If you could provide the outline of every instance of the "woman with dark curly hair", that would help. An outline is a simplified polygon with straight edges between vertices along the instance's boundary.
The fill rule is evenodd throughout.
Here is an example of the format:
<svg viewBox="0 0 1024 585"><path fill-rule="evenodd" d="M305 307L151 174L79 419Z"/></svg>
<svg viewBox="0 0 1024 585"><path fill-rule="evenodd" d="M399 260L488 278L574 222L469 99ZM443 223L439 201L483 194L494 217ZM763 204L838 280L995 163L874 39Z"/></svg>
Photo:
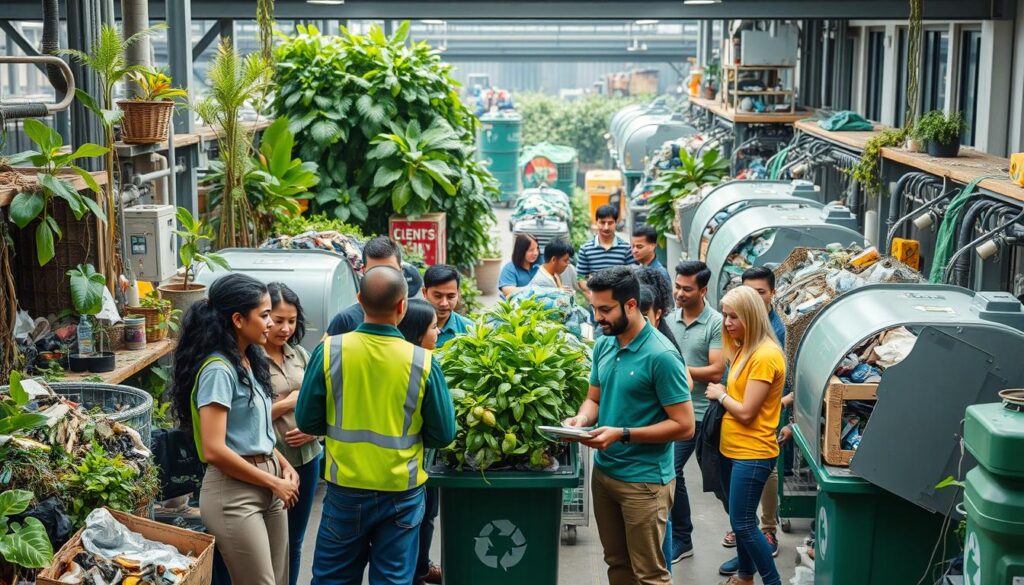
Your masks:
<svg viewBox="0 0 1024 585"><path fill-rule="evenodd" d="M674 308L671 283L664 273L662 269L649 267L639 267L635 270L640 284L650 286L654 295L652 311L656 318L651 320L651 324L660 331L668 329L659 326L664 319Z"/></svg>
<svg viewBox="0 0 1024 585"><path fill-rule="evenodd" d="M261 344L266 342L271 323L271 301L265 284L243 274L228 274L210 286L207 299L196 302L184 315L175 361L172 396L182 428L192 428L200 459L208 464L201 488L200 510L203 523L217 539L217 549L223 557L233 582L257 585L288 585L288 531L286 509L296 504L299 480L291 464L275 448L276 439L271 421L271 375Z"/></svg>

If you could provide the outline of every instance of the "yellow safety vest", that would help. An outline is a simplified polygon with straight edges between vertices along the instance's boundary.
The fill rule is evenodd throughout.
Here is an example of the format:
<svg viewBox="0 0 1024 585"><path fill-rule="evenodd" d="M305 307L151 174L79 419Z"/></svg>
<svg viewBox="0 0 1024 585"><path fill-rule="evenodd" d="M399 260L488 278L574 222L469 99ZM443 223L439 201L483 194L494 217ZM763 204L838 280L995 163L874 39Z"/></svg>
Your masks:
<svg viewBox="0 0 1024 585"><path fill-rule="evenodd" d="M212 362L219 361L227 363L224 359L217 357L208 357L203 363L197 372L192 391L190 400L192 417L192 428L193 436L199 458L202 463L207 463L203 450L201 434L199 422L200 418L196 402L199 378L203 370Z"/></svg>
<svg viewBox="0 0 1024 585"><path fill-rule="evenodd" d="M424 451L420 434L423 422L421 409L431 365L431 352L397 337L355 332L324 338L324 374L326 385L326 479L339 486L380 491L404 491L422 485L428 477L423 467Z"/></svg>

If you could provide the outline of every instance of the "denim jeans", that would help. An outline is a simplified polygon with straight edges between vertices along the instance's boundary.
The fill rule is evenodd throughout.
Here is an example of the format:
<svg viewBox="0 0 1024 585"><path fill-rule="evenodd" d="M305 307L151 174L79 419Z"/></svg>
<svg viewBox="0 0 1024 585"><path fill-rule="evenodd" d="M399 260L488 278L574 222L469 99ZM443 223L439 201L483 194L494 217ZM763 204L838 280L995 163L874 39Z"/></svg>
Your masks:
<svg viewBox="0 0 1024 585"><path fill-rule="evenodd" d="M418 558L416 566L416 577L417 581L424 579L428 575L430 564L430 552L435 526L435 521L439 513L440 504L438 488L427 488L425 494L425 515L420 527L419 534Z"/></svg>
<svg viewBox="0 0 1024 585"><path fill-rule="evenodd" d="M756 572L760 574L764 585L781 585L781 578L775 565L770 546L758 526L757 519L757 510L766 481L776 462L776 458L753 460L734 460L723 456L721 470L723 486L728 494L730 523L736 538L739 567L738 576L750 579Z"/></svg>
<svg viewBox="0 0 1024 585"><path fill-rule="evenodd" d="M317 458L303 465L294 468L299 478L299 495L297 503L287 511L289 540L289 585L297 585L299 575L301 568L301 555L305 533L313 506L321 469L322 452Z"/></svg>
<svg viewBox="0 0 1024 585"><path fill-rule="evenodd" d="M692 548L692 536L693 528L690 504L684 474L684 467L696 449L701 430L701 422L697 421L695 425L694 435L690 440L676 441L674 447L674 464L676 476L675 493L675 498L671 514L673 548L678 547Z"/></svg>
<svg viewBox="0 0 1024 585"><path fill-rule="evenodd" d="M401 492L387 492L340 487L329 483L324 501L323 515L318 533L313 563L312 585L361 585L365 566L369 563L369 585L412 585L418 553L419 528L424 516L425 503L424 486Z"/></svg>

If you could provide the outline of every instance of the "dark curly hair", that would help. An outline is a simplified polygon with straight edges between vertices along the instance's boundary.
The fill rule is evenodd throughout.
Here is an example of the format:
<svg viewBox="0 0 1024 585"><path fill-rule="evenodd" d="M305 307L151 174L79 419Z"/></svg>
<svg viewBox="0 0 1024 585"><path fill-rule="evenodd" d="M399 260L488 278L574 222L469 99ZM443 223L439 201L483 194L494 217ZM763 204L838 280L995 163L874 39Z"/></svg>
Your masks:
<svg viewBox="0 0 1024 585"><path fill-rule="evenodd" d="M288 344L292 346L298 346L301 342L306 332L306 322L303 309L297 294L285 284L280 282L272 282L267 285L267 289L270 296L272 308L276 307L282 302L293 306L296 310L296 322L292 336L288 339Z"/></svg>
<svg viewBox="0 0 1024 585"><path fill-rule="evenodd" d="M245 274L233 273L219 279L211 285L208 291L208 298L196 302L184 313L179 339L183 341L177 345L174 356L174 366L172 384L172 398L178 419L182 427L188 429L192 427L191 395L203 362L215 352L225 356L234 368L241 384L249 388L251 401L255 390L243 364L231 316L237 313L247 315L261 304L268 294L267 287L259 281ZM253 374L266 396L271 396L270 370L265 354L259 344L251 344L245 352Z"/></svg>
<svg viewBox="0 0 1024 585"><path fill-rule="evenodd" d="M642 285L646 285L652 288L654 293L654 308L660 310L664 316L674 310L674 303L672 293L672 284L661 270L655 268L645 267L636 268L636 274L638 279Z"/></svg>

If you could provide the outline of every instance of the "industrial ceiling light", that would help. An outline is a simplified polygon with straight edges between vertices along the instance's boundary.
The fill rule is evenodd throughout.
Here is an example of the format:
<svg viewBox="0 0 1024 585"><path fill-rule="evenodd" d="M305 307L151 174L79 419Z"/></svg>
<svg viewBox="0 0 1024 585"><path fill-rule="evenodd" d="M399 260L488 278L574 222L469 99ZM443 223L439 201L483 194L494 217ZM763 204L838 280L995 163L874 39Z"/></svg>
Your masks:
<svg viewBox="0 0 1024 585"><path fill-rule="evenodd" d="M641 19L634 22L635 25L640 26L657 25L660 21L657 19Z"/></svg>
<svg viewBox="0 0 1024 585"><path fill-rule="evenodd" d="M683 4L690 5L704 5L721 3L722 0L684 0Z"/></svg>
<svg viewBox="0 0 1024 585"><path fill-rule="evenodd" d="M446 20L436 19L421 19L421 23L429 25L441 25L446 24Z"/></svg>
<svg viewBox="0 0 1024 585"><path fill-rule="evenodd" d="M345 3L345 0L306 0L306 2L310 4L321 5L341 5Z"/></svg>

